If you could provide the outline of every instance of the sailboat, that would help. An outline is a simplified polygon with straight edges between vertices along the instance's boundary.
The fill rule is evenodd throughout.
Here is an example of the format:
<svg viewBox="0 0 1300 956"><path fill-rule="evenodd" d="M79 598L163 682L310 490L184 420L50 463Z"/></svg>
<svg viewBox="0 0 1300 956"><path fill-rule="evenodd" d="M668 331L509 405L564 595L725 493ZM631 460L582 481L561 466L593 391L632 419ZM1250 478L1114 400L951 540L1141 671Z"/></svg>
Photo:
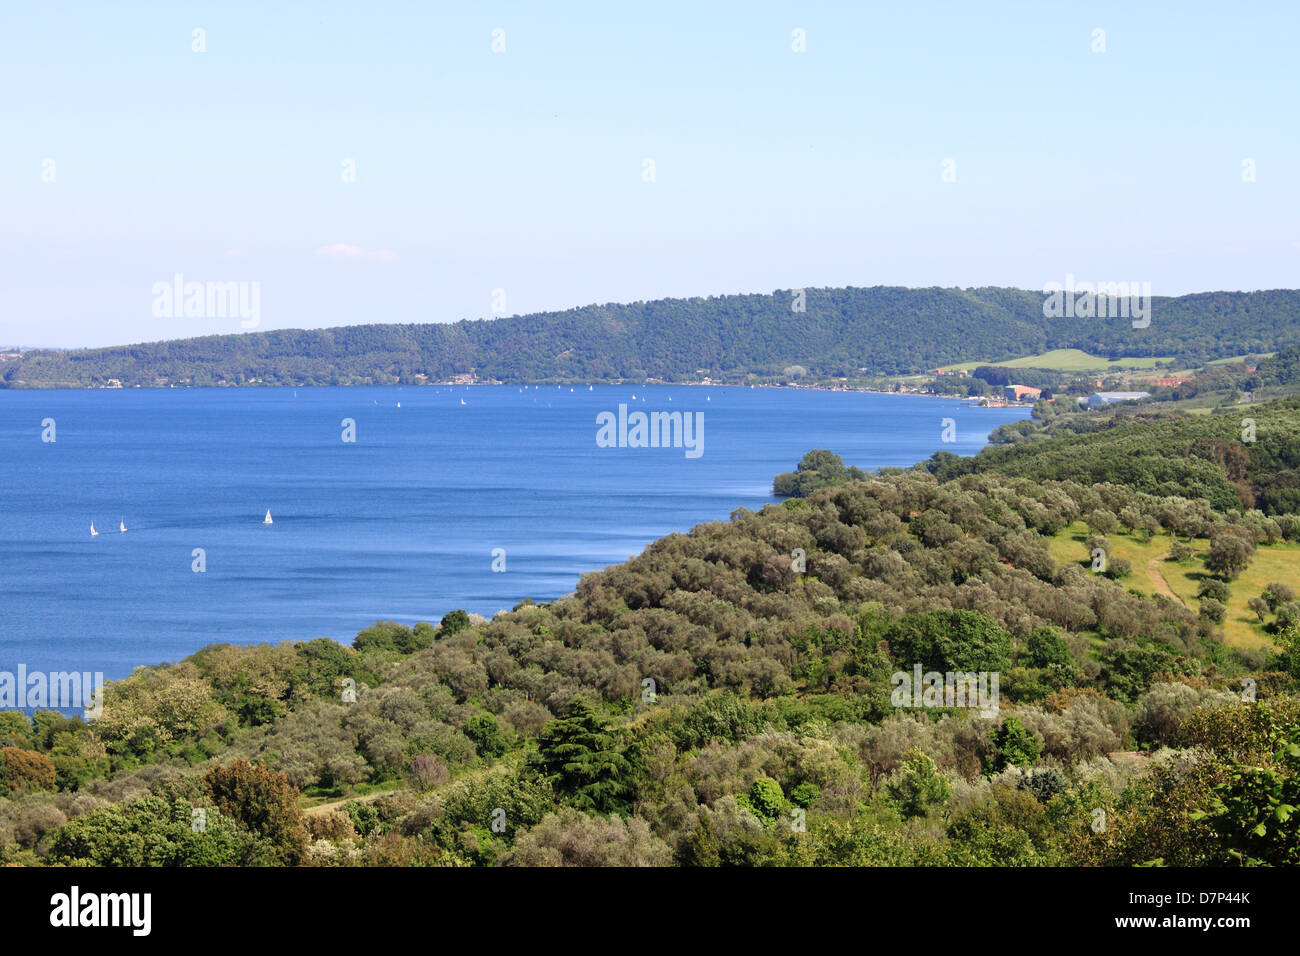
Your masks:
<svg viewBox="0 0 1300 956"><path fill-rule="evenodd" d="M120 533L126 533L127 529L124 523L124 518L120 520L119 525L119 529Z"/></svg>
<svg viewBox="0 0 1300 956"><path fill-rule="evenodd" d="M99 532L95 530L92 520L91 525L91 536L98 536Z"/></svg>
<svg viewBox="0 0 1300 956"><path fill-rule="evenodd" d="M262 524L269 525L273 524L271 513L268 508Z"/></svg>

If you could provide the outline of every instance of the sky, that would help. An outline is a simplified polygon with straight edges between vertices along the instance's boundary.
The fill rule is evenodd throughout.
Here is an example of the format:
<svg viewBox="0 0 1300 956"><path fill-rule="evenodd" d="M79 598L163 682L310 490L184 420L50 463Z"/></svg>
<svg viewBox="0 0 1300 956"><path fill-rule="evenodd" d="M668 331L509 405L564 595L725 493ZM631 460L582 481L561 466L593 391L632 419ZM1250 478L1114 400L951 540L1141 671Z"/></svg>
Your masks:
<svg viewBox="0 0 1300 956"><path fill-rule="evenodd" d="M210 334L383 322L444 322L648 299L847 285L1044 287L1049 281L1150 282L1153 295L1300 286L1300 3L843 2L463 3L69 2L2 0L0 17L0 346L101 346ZM202 309L169 308L164 298L179 276L191 289L235 281L258 307L235 316L200 295Z"/></svg>

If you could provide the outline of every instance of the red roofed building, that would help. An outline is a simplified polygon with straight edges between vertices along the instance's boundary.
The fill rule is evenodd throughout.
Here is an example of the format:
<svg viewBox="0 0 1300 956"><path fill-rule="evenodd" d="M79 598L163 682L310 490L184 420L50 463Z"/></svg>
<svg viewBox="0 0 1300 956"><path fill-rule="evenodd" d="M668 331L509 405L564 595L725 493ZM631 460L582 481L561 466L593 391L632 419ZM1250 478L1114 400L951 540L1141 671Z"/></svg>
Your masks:
<svg viewBox="0 0 1300 956"><path fill-rule="evenodd" d="M1036 401L1041 395L1041 389L1019 385L1009 385L1004 388L1005 398L1010 401Z"/></svg>

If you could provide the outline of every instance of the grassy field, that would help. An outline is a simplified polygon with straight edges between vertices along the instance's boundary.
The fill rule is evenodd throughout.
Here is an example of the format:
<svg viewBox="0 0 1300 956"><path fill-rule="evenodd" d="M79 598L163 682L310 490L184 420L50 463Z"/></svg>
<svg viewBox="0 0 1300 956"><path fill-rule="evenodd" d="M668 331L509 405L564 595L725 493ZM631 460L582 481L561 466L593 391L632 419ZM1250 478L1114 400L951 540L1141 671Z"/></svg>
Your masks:
<svg viewBox="0 0 1300 956"><path fill-rule="evenodd" d="M1212 360L1206 364L1211 366L1227 364L1238 363L1245 359L1246 355L1242 355ZM1261 358L1272 357L1277 352L1263 352L1254 354L1256 358Z"/></svg>
<svg viewBox="0 0 1300 956"><path fill-rule="evenodd" d="M1268 640L1254 613L1245 606L1248 600L1259 595L1270 582L1284 583L1300 594L1300 543L1284 542L1269 546L1260 546L1247 569L1230 585L1231 591L1223 624L1228 643L1240 646L1255 646ZM1246 638L1255 635L1253 639Z"/></svg>
<svg viewBox="0 0 1300 956"><path fill-rule="evenodd" d="M1229 585L1230 593L1222 625L1226 644L1231 647L1255 648L1274 645L1271 639L1247 604L1248 599L1258 596L1269 583L1280 582L1300 593L1300 543L1280 543L1273 545L1260 545L1248 568ZM1181 564L1166 559L1173 540L1169 535L1157 535L1144 541L1141 537L1117 532L1109 536L1111 556L1127 559L1132 567L1132 575L1121 580L1123 586L1146 595L1161 593L1177 597L1185 606L1195 611L1199 606L1197 591L1206 574L1199 554ZM1074 562L1089 568L1091 563L1085 544L1089 532L1083 522L1076 522L1049 540L1049 550L1059 564ZM1189 543L1198 553L1208 549L1208 540L1197 539Z"/></svg>
<svg viewBox="0 0 1300 956"><path fill-rule="evenodd" d="M994 365L1011 368L1036 368L1066 371L1105 371L1113 366L1128 369L1153 369L1157 362L1169 362L1169 357L1126 357L1112 361L1105 357L1095 356L1077 349L1057 349L1037 355L995 362L985 361L975 361L949 366L953 370L972 370L981 365Z"/></svg>
<svg viewBox="0 0 1300 956"><path fill-rule="evenodd" d="M1235 356L1212 360L1205 364L1209 367L1230 364L1234 364L1242 362L1247 356ZM1194 375L1201 370L1198 368L1188 368L1190 369L1175 370L1168 373L1171 377L1189 377ZM1255 353L1255 357L1260 359L1273 356L1277 352L1264 352L1260 353Z"/></svg>

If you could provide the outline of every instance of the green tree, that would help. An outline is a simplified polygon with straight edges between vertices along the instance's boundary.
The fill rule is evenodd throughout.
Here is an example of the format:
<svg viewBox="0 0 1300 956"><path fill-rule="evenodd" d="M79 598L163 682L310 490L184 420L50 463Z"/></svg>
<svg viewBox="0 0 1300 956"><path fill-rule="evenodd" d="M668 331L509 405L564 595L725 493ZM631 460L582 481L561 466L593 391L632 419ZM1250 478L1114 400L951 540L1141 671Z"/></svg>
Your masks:
<svg viewBox="0 0 1300 956"><path fill-rule="evenodd" d="M1255 549L1255 543L1236 533L1222 532L1212 538L1210 546L1204 560L1207 569L1227 580L1232 580L1247 567Z"/></svg>
<svg viewBox="0 0 1300 956"><path fill-rule="evenodd" d="M411 629L394 621L379 621L358 633L352 645L357 651L384 651L409 653L414 643L414 635Z"/></svg>
<svg viewBox="0 0 1300 956"><path fill-rule="evenodd" d="M933 759L917 748L911 748L904 756L902 765L886 782L886 792L905 818L924 816L931 807L941 804L951 795L951 789L946 779L939 773Z"/></svg>
<svg viewBox="0 0 1300 956"><path fill-rule="evenodd" d="M1090 530L1103 536L1113 534L1118 528L1118 520L1112 512L1102 509L1098 509L1089 513L1085 519Z"/></svg>
<svg viewBox="0 0 1300 956"><path fill-rule="evenodd" d="M1002 671L1010 664L1011 636L993 620L981 613L963 610L941 610L904 615L886 634L892 656L897 665L910 668L919 662L926 671Z"/></svg>
<svg viewBox="0 0 1300 956"><path fill-rule="evenodd" d="M0 793L7 793L14 790L54 790L56 782L56 773L55 766L47 756L36 751L4 746L0 751Z"/></svg>
<svg viewBox="0 0 1300 956"><path fill-rule="evenodd" d="M270 842L281 862L287 865L295 865L302 861L307 845L308 835L304 816L298 804L298 793L284 774L240 758L227 767L216 766L203 777L204 788L220 812L230 817L249 830Z"/></svg>
<svg viewBox="0 0 1300 956"><path fill-rule="evenodd" d="M1 710L0 715L0 746L26 746L30 744L30 735L32 731L32 724L23 712L15 710Z"/></svg>
<svg viewBox="0 0 1300 956"><path fill-rule="evenodd" d="M568 716L552 721L539 734L537 761L540 770L551 782L556 792L564 796L578 809L600 813L616 812L626 809L631 790L631 768L614 735L604 729L591 705L583 698L576 698L570 703Z"/></svg>
<svg viewBox="0 0 1300 956"><path fill-rule="evenodd" d="M439 637L449 637L470 626L468 614L463 610L458 609L447 613L441 620L439 626Z"/></svg>
<svg viewBox="0 0 1300 956"><path fill-rule="evenodd" d="M92 810L71 820L56 833L51 842L49 862L54 864L104 867L265 865L276 861L268 845L217 812L207 809L196 823L195 810L188 801L152 796Z"/></svg>
<svg viewBox="0 0 1300 956"><path fill-rule="evenodd" d="M1011 764L1023 768L1031 767L1041 755L1041 745L1036 735L1022 725L1018 718L1009 715L994 734L994 740L999 770Z"/></svg>
<svg viewBox="0 0 1300 956"><path fill-rule="evenodd" d="M815 449L805 454L796 467L796 472L778 474L773 481L774 493L782 496L805 497L820 489L842 484L851 480L861 480L866 474L859 468L846 466L839 455L824 449Z"/></svg>
<svg viewBox="0 0 1300 956"><path fill-rule="evenodd" d="M1079 669L1070 652L1069 646L1062 635L1056 629L1049 627L1037 627L1026 636L1026 655L1031 666L1045 670L1049 681L1058 689L1063 686L1075 684L1079 678Z"/></svg>
<svg viewBox="0 0 1300 956"><path fill-rule="evenodd" d="M504 754L508 746L508 742L505 736L500 730L495 717L488 712L470 717L466 724L465 733L474 744L478 754L482 757L491 759Z"/></svg>
<svg viewBox="0 0 1300 956"><path fill-rule="evenodd" d="M767 825L772 825L785 815L787 808L787 803L779 783L769 777L761 776L756 779L747 796L749 808Z"/></svg>

